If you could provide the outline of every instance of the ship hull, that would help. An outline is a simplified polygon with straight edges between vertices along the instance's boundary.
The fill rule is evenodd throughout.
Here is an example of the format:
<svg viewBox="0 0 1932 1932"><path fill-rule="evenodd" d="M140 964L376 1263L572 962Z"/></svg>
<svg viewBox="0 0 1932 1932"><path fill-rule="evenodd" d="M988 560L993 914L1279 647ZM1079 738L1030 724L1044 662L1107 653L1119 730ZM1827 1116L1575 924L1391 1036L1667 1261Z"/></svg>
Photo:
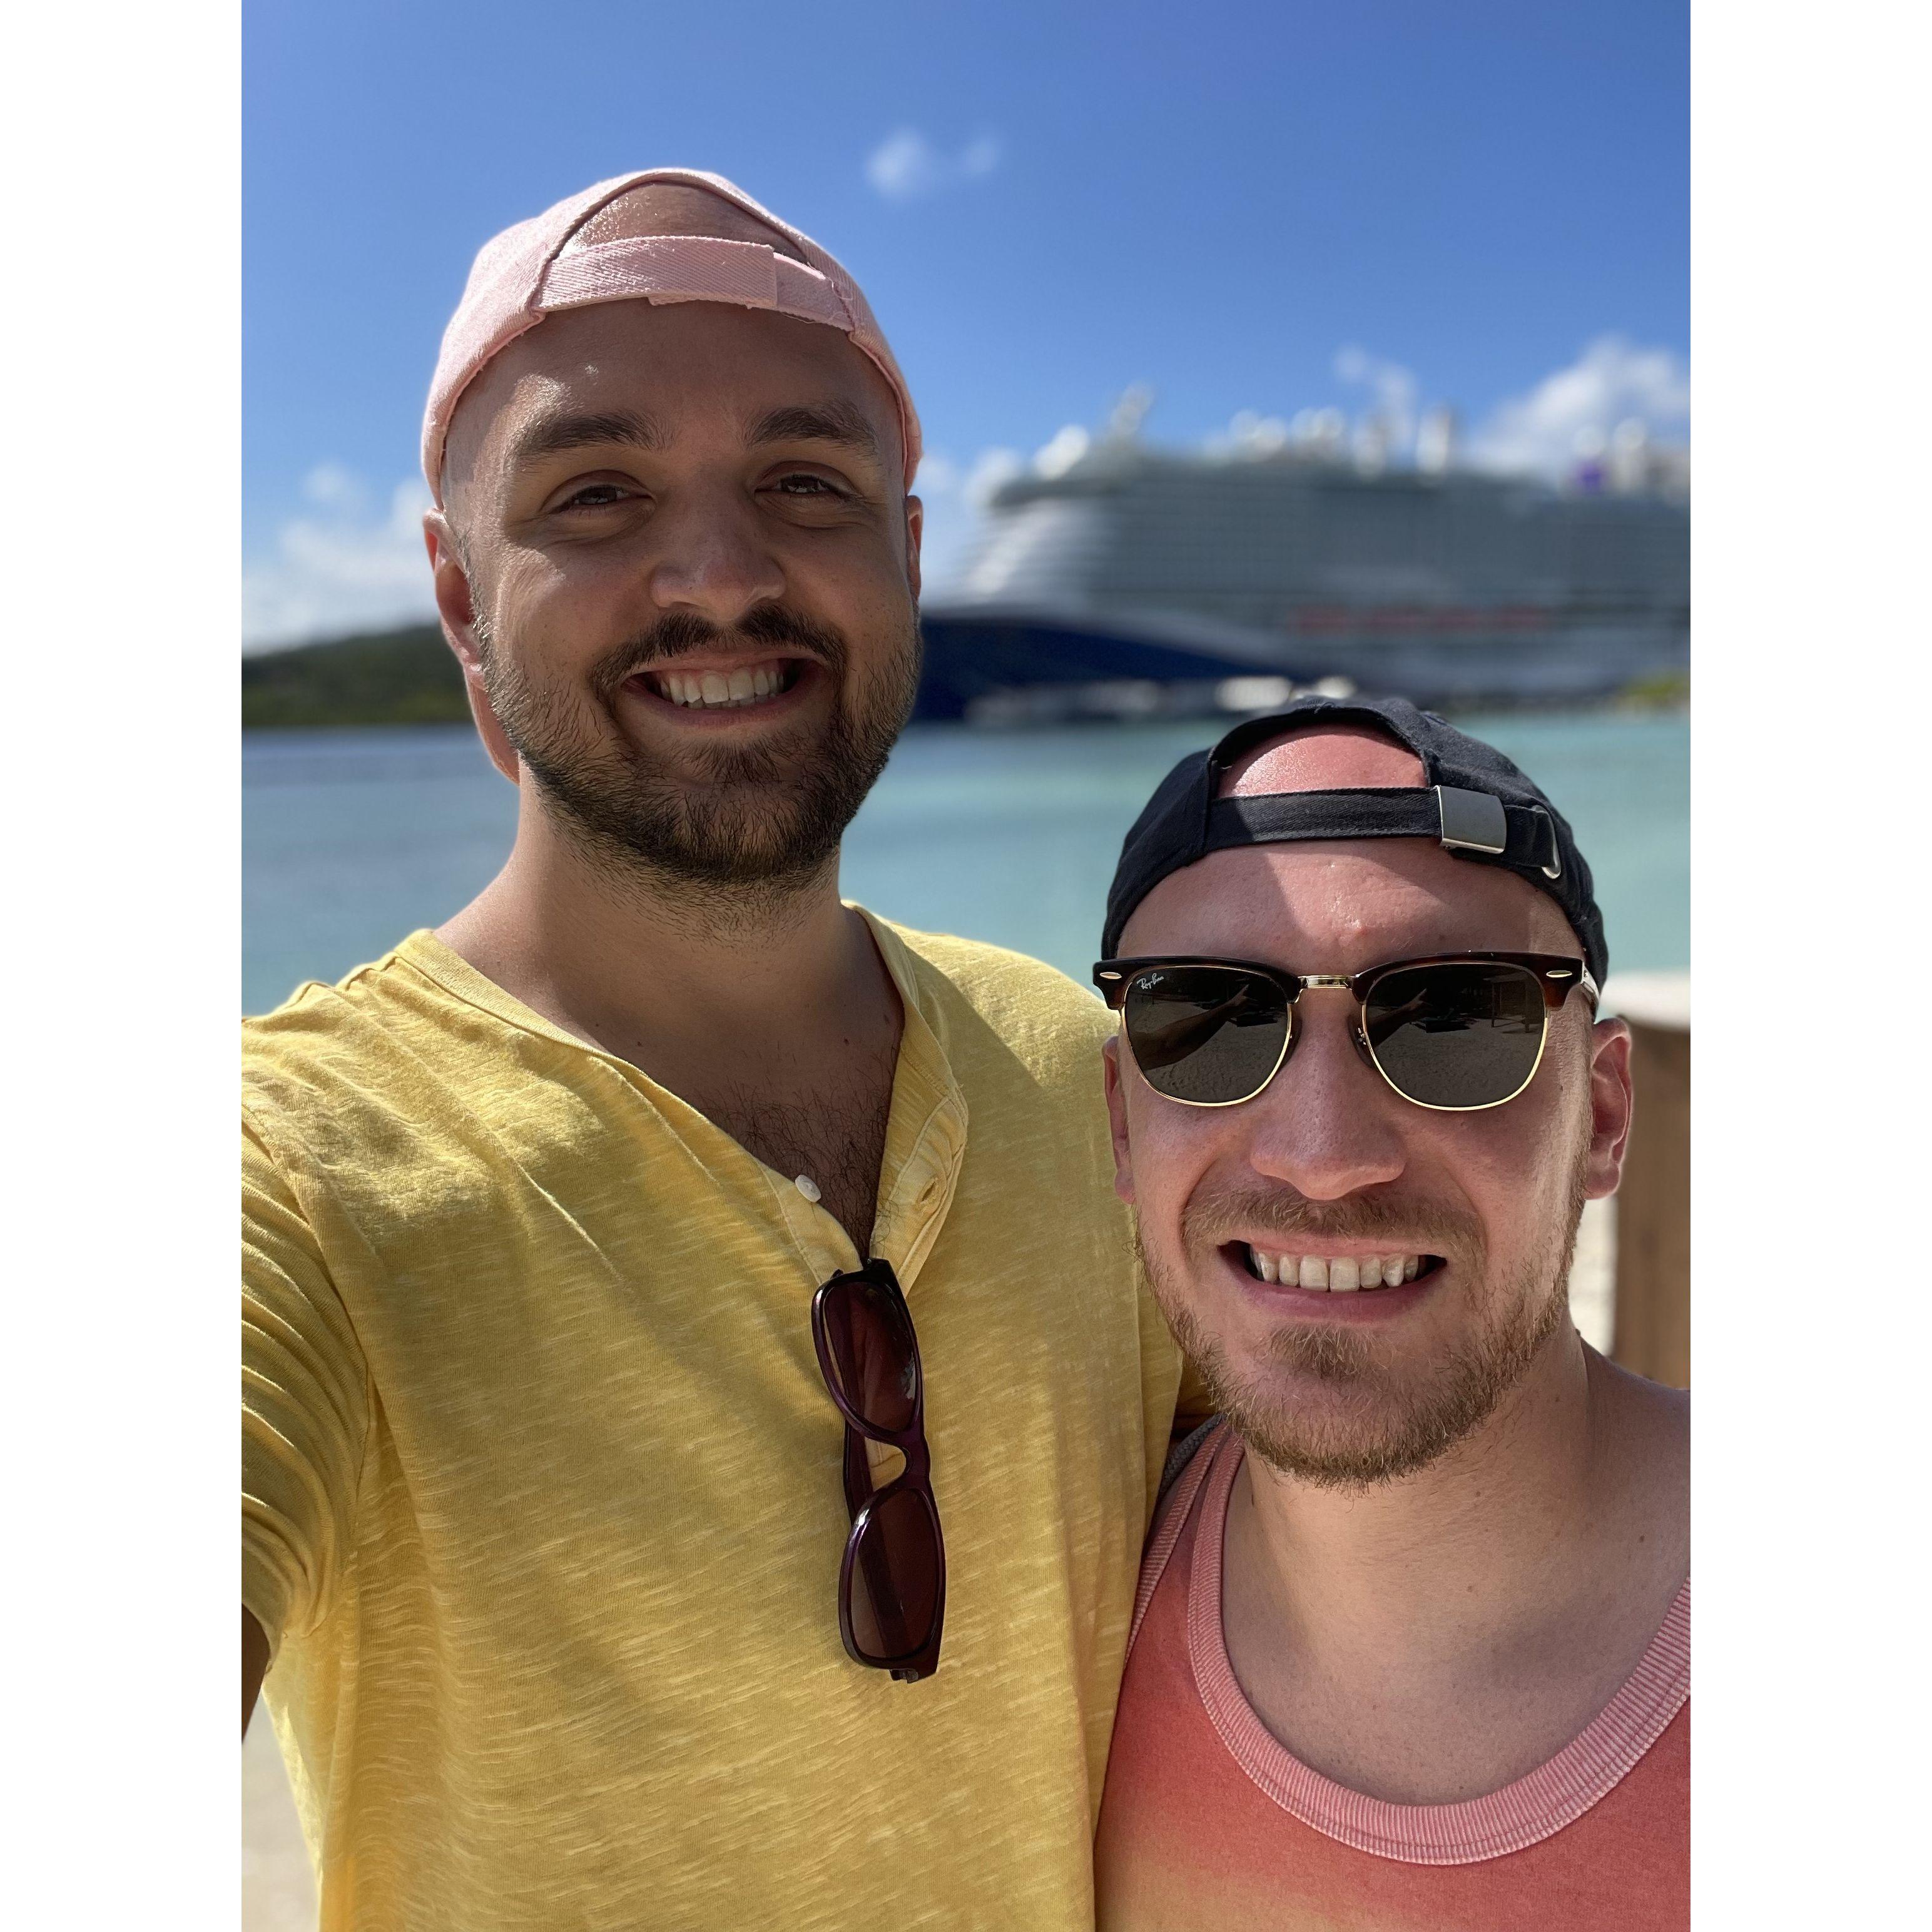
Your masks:
<svg viewBox="0 0 1932 1932"><path fill-rule="evenodd" d="M1275 675L1299 688L1340 677L1362 692L1402 696L1431 709L1588 704L1686 679L1689 664L1688 616L1568 617L1550 613L1539 624L1449 625L1438 620L1405 628L1370 624L1283 636L1234 635L1223 627L1195 642L1184 621L1110 622L1089 614L939 608L924 614L926 664L916 716L930 720L1173 713L1242 709L1245 689L1257 676Z"/></svg>

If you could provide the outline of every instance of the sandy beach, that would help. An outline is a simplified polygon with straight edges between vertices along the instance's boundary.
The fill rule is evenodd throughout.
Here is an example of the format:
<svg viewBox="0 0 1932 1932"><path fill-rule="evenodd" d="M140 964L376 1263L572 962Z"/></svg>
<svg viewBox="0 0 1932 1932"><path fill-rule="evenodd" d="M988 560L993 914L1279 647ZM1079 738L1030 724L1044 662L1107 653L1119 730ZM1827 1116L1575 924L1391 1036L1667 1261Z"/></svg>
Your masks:
<svg viewBox="0 0 1932 1932"><path fill-rule="evenodd" d="M316 1902L312 1873L272 1724L265 1708L258 1707L243 1744L242 1829L242 1924L244 1932L312 1932L316 1923Z"/></svg>

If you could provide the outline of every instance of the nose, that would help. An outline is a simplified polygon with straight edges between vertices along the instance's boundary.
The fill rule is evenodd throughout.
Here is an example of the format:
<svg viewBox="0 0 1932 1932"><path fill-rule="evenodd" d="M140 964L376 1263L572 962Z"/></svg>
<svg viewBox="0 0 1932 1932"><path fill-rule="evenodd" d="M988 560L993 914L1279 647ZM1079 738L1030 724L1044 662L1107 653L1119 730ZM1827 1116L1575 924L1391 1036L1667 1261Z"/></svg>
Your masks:
<svg viewBox="0 0 1932 1932"><path fill-rule="evenodd" d="M1406 1163L1403 1140L1394 1109L1403 1105L1359 1054L1354 1042L1354 1009L1344 994L1310 991L1298 1003L1298 1033L1292 1052L1270 1086L1254 1101L1246 1158L1258 1174L1286 1183L1310 1200L1334 1200L1400 1177Z"/></svg>
<svg viewBox="0 0 1932 1932"><path fill-rule="evenodd" d="M753 608L781 599L786 587L784 574L753 507L730 489L691 494L662 508L651 521L655 556L649 573L649 593L660 610L685 609L722 628L734 626Z"/></svg>

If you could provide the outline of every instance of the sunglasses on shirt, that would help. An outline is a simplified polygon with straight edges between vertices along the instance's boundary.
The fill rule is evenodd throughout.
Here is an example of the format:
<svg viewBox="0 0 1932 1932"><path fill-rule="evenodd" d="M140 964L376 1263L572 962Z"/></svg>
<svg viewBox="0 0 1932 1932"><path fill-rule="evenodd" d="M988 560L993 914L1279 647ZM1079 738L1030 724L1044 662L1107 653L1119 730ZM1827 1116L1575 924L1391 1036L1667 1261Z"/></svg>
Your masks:
<svg viewBox="0 0 1932 1932"><path fill-rule="evenodd" d="M838 1601L841 1636L848 1656L862 1665L890 1670L895 1681L915 1682L936 1670L944 1610L946 1562L923 1427L922 1376L917 1342L904 1295L890 1264L874 1258L855 1272L836 1274L816 1292L811 1310L814 1343L824 1384L846 1423L842 1474L851 1525L841 1564ZM865 1444L868 1439L898 1450L906 1460L904 1472L884 1486L875 1488Z"/></svg>
<svg viewBox="0 0 1932 1932"><path fill-rule="evenodd" d="M1351 976L1298 974L1254 962L1190 956L1102 959L1093 968L1095 982L1120 1019L1135 1064L1154 1090L1182 1104L1205 1108L1239 1105L1262 1094L1289 1058L1298 1036L1296 1010L1303 993L1312 990L1346 991L1357 1004L1353 1038L1358 1050L1401 1098L1431 1111L1474 1112L1506 1104L1526 1089L1540 1064L1550 1016L1579 985L1594 1002L1599 990L1581 959L1556 955L1482 952L1396 961Z"/></svg>

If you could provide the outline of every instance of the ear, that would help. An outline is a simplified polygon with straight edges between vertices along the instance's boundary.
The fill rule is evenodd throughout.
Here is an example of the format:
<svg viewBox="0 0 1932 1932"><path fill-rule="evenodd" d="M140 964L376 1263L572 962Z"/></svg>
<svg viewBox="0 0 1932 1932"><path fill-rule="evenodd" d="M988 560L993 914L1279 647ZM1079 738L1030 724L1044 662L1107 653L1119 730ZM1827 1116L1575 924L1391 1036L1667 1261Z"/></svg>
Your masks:
<svg viewBox="0 0 1932 1932"><path fill-rule="evenodd" d="M1114 1188L1118 1197L1130 1207L1135 1204L1130 1145L1120 1056L1120 1040L1118 1034L1103 1042L1102 1051L1103 1081L1115 1167Z"/></svg>
<svg viewBox="0 0 1932 1932"><path fill-rule="evenodd" d="M907 565L909 586L915 602L919 598L922 588L921 551L922 540L923 504L918 496L908 495L904 503L907 538Z"/></svg>
<svg viewBox="0 0 1932 1932"><path fill-rule="evenodd" d="M1586 1193L1588 1198L1602 1198L1614 1192L1618 1184L1632 1119L1634 1103L1630 1070L1631 1036L1628 1024L1619 1018L1597 1022L1589 1040L1592 1131L1586 1165Z"/></svg>
<svg viewBox="0 0 1932 1932"><path fill-rule="evenodd" d="M432 568L434 594L446 640L462 669L469 704L480 736L494 764L513 784L520 782L520 765L515 752L489 702L484 675L482 647L475 633L476 603L473 588L446 513L440 508L426 512L423 521L424 536Z"/></svg>

